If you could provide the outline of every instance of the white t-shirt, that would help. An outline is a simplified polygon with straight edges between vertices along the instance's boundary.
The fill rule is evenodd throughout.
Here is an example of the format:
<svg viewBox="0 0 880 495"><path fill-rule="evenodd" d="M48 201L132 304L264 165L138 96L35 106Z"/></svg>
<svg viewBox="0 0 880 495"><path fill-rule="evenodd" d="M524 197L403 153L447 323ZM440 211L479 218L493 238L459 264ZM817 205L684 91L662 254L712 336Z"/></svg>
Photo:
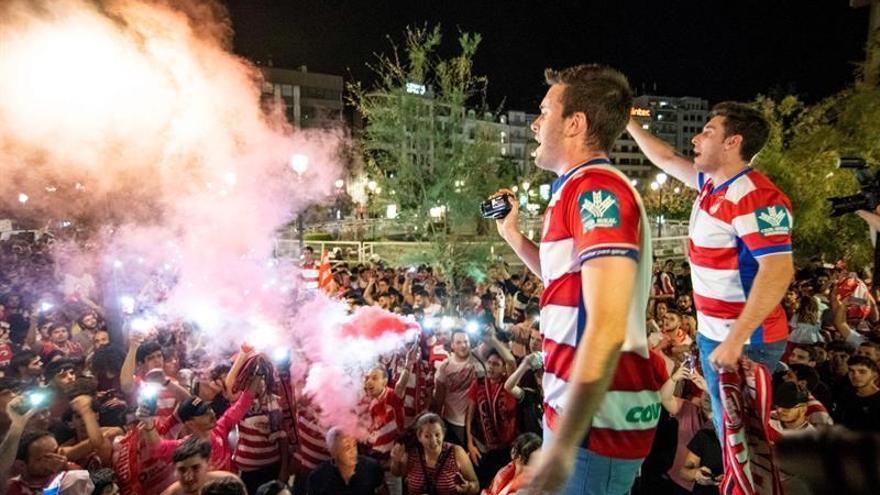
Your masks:
<svg viewBox="0 0 880 495"><path fill-rule="evenodd" d="M435 376L436 382L445 384L446 392L443 408L443 418L451 424L464 427L466 419L466 410L468 402L467 394L471 385L479 375L481 376L484 372L483 364L471 353L466 361L459 361L457 357L453 355L441 364Z"/></svg>

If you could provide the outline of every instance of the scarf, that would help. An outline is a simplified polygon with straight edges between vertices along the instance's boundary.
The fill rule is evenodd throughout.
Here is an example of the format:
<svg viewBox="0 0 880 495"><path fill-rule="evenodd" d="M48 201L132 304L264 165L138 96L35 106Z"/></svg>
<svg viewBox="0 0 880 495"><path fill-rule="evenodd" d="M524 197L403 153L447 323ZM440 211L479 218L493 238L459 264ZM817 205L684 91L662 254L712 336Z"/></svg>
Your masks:
<svg viewBox="0 0 880 495"><path fill-rule="evenodd" d="M756 363L747 362L735 372L722 372L719 376L721 398L723 406L723 429L722 442L724 466L724 474L721 484L721 493L725 495L782 495L780 475L774 461L769 438L771 402L772 393L770 376L766 367Z"/></svg>
<svg viewBox="0 0 880 495"><path fill-rule="evenodd" d="M119 450L113 454L112 465L121 495L134 495L142 493L140 482L140 465L139 452L140 436L138 428L134 426L122 437L118 444Z"/></svg>
<svg viewBox="0 0 880 495"><path fill-rule="evenodd" d="M513 417L505 415L506 411L502 402L504 391L503 382L498 382L495 389L491 390L491 382L487 377L476 380L475 420L480 428L475 428L475 434L484 444L487 450L492 450L503 446L511 439L505 438L504 420L514 421Z"/></svg>

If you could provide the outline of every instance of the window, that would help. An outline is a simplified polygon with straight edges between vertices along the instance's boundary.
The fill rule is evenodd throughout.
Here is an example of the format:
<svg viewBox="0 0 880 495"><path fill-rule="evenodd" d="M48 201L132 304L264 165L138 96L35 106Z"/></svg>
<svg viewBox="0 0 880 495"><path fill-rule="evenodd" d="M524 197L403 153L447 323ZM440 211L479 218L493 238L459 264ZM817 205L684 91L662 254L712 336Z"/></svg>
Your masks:
<svg viewBox="0 0 880 495"><path fill-rule="evenodd" d="M331 100L337 101L341 100L342 95L341 91L330 88L324 88L307 86L303 86L301 89L301 94L303 98Z"/></svg>
<svg viewBox="0 0 880 495"><path fill-rule="evenodd" d="M293 95L293 86L288 84L284 84L281 86L282 92L282 96L287 97L292 97Z"/></svg>

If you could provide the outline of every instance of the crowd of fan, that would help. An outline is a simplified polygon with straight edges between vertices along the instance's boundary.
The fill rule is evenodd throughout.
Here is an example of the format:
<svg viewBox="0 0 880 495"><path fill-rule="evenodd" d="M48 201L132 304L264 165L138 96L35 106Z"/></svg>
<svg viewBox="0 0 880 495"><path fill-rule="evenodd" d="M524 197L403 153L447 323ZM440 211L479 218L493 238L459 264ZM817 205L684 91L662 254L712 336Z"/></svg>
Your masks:
<svg viewBox="0 0 880 495"><path fill-rule="evenodd" d="M12 495L48 493L142 494L247 493L267 494L422 493L514 494L522 483L526 466L541 452L542 363L539 309L542 286L532 275L497 266L482 281L462 284L457 290L430 266L389 268L380 263L361 265L336 264L327 291L356 305L373 305L420 320L421 338L395 355L382 357L364 377L361 413L366 438L322 422L322 412L289 373L289 358L262 355L245 344L218 359L200 349L191 326L181 323L124 338L100 305L100 285L86 268L63 274L55 265L45 241L0 242L0 421L0 481ZM880 431L878 308L865 284L842 266L828 267L817 260L801 269L783 303L792 327L789 349L774 376L773 431L776 439L793 431L842 425L857 431ZM633 490L644 493L716 493L723 462L694 342L697 325L687 264L670 262L655 268L653 297L647 315L652 351L665 362L669 377L658 394L663 408L651 453ZM307 286L318 269L309 250L303 263Z"/></svg>

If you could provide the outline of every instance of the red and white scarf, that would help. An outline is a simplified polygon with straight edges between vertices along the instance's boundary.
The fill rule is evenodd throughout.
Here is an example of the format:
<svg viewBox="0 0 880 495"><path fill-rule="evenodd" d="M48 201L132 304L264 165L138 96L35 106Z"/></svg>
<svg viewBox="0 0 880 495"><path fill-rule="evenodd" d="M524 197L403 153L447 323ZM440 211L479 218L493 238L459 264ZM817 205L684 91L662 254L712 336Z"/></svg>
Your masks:
<svg viewBox="0 0 880 495"><path fill-rule="evenodd" d="M737 372L722 372L719 377L721 398L723 406L723 442L724 475L721 484L721 493L725 495L782 495L781 478L774 461L769 438L772 386L770 374L765 366L745 360Z"/></svg>

